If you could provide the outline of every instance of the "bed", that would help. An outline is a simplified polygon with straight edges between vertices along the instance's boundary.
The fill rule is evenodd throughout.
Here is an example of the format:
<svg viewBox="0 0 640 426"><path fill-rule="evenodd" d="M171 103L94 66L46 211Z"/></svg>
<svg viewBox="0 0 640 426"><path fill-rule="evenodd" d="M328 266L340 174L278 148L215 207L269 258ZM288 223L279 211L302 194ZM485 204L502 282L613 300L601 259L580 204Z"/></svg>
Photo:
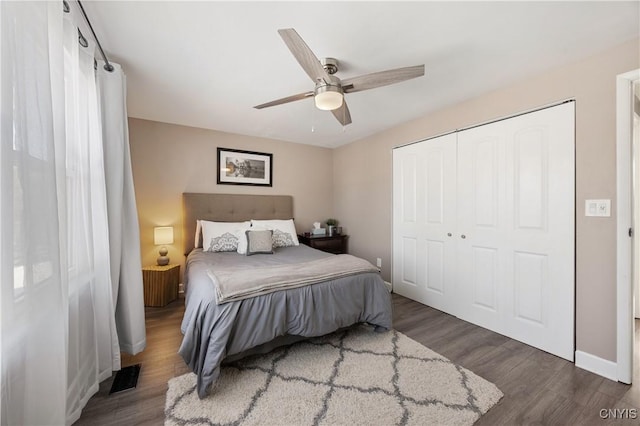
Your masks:
<svg viewBox="0 0 640 426"><path fill-rule="evenodd" d="M249 241L247 250L252 251L251 234L260 234L260 224L282 221L293 218L293 199L289 196L184 193L183 198L183 232L187 257L184 280L185 286L185 312L181 328L183 339L179 352L187 364L197 376L197 391L200 398L205 397L219 376L221 365L252 354L267 352L276 347L306 338L319 336L363 322L374 326L375 331L383 332L392 328L391 298L378 271L367 262L349 255L334 255L316 250L301 244L272 249L273 253L250 256L231 251L207 252L202 249L202 232L195 233L197 220L237 223L254 220L251 226L257 230L246 234ZM257 285L256 275L275 276L273 270L286 275L286 279L278 278L276 286ZM360 265L362 269L353 269L348 273L340 274L340 261L351 266ZM241 294L230 290L238 287L238 282L250 290ZM313 269L325 271L312 278L309 271ZM230 284L225 288L225 278ZM339 265L327 267L328 263Z"/></svg>

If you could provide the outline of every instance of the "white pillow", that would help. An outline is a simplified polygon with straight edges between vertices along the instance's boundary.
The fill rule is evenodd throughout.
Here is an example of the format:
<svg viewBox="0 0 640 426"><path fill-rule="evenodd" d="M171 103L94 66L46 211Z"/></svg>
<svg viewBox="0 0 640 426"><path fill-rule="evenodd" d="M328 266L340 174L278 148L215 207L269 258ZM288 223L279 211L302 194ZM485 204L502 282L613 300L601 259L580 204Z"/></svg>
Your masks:
<svg viewBox="0 0 640 426"><path fill-rule="evenodd" d="M255 227L262 227L266 229L273 230L273 247L275 248L279 247L298 246L299 243L293 219L283 220L255 220L251 219L252 230Z"/></svg>
<svg viewBox="0 0 640 426"><path fill-rule="evenodd" d="M226 251L237 251L238 247L239 235L244 233L245 230L249 229L251 224L249 221L241 222L215 222L199 220L202 229L203 239L203 251L215 252Z"/></svg>
<svg viewBox="0 0 640 426"><path fill-rule="evenodd" d="M201 235L202 229L201 220L197 220L196 223L196 230L194 244L194 248L198 248L200 247L199 243Z"/></svg>

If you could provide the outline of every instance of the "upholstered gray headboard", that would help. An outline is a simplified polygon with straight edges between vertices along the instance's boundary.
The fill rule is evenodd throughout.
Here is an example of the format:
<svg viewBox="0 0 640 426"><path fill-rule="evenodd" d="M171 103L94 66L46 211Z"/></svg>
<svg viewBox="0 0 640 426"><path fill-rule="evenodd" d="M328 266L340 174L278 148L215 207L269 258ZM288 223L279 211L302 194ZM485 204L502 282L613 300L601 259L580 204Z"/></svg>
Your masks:
<svg viewBox="0 0 640 426"><path fill-rule="evenodd" d="M236 222L254 219L293 219L293 201L292 196L282 195L261 195L227 194L187 193L183 193L183 230L184 252L186 256L194 246L196 225L196 220L204 220L226 222Z"/></svg>

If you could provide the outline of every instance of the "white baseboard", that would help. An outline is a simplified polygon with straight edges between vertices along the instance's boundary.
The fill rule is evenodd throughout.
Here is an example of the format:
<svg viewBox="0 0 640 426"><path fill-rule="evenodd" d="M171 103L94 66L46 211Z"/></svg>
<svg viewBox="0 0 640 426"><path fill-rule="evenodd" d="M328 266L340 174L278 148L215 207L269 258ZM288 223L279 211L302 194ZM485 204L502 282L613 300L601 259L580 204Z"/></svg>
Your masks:
<svg viewBox="0 0 640 426"><path fill-rule="evenodd" d="M580 368L591 372L612 380L617 381L617 365L615 362L609 361L588 353L580 351L575 351L575 365Z"/></svg>
<svg viewBox="0 0 640 426"><path fill-rule="evenodd" d="M392 284L390 282L384 281L384 283L387 288L389 292L392 292Z"/></svg>

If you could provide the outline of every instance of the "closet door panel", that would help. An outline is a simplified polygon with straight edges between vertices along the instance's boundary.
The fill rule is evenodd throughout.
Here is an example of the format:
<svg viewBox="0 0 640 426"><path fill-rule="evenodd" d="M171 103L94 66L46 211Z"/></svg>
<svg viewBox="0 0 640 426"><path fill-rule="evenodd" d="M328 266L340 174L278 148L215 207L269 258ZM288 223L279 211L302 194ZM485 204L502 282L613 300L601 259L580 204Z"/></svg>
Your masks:
<svg viewBox="0 0 640 426"><path fill-rule="evenodd" d="M455 295L454 285L455 281L450 275L455 265L455 251L451 248L452 238L447 236L455 226L455 218L451 218L455 211L455 172L455 138L449 135L425 142L423 147L425 179L422 183L425 203L424 207L423 228L424 255L422 265L424 277L424 300L432 307L449 312L453 309L452 305Z"/></svg>
<svg viewBox="0 0 640 426"><path fill-rule="evenodd" d="M497 290L498 250L495 248L474 246L472 249L473 257L471 270L474 272L471 274L472 284L471 282L472 293L470 296L472 305L477 308L485 310L493 314L497 313L498 309L497 296Z"/></svg>
<svg viewBox="0 0 640 426"><path fill-rule="evenodd" d="M548 212L548 134L540 125L515 132L513 136L513 157L515 224L515 229L535 229L546 233Z"/></svg>
<svg viewBox="0 0 640 426"><path fill-rule="evenodd" d="M575 141L574 128L575 104L571 102L505 120L506 127L505 132L510 142L507 148L507 189L507 201L511 214L507 221L510 231L510 255L512 260L508 265L507 278L511 277L513 285L503 288L507 298L512 301L505 313L506 334L524 342L569 360L574 360L575 232Z"/></svg>
<svg viewBox="0 0 640 426"><path fill-rule="evenodd" d="M417 254L417 241L415 238L405 237L402 240L401 250L402 262L400 266L401 274L401 281L408 285L417 286L418 279L417 278L418 263Z"/></svg>
<svg viewBox="0 0 640 426"><path fill-rule="evenodd" d="M499 137L496 135L490 135L490 137L484 140L480 140L471 149L473 150L471 158L464 158L463 161L467 164L471 164L473 168L472 186L470 187L473 205L474 211L473 226L493 229L497 229L497 207L498 185L497 174L499 142Z"/></svg>
<svg viewBox="0 0 640 426"><path fill-rule="evenodd" d="M446 172L445 147L439 146L425 150L425 179L424 184L425 188L425 220L427 226L436 226L444 224L444 217L445 201L444 187L446 176Z"/></svg>
<svg viewBox="0 0 640 426"><path fill-rule="evenodd" d="M416 224L418 194L417 191L418 158L408 155L403 155L400 159L399 169L401 173L400 187L400 219L402 224L407 227L415 226Z"/></svg>
<svg viewBox="0 0 640 426"><path fill-rule="evenodd" d="M443 241L432 240L426 239L426 249L425 264L426 268L425 273L425 283L427 292L434 293L434 296L445 296L446 289L445 278L445 266L446 262L445 255L445 245ZM426 298L429 298L428 293Z"/></svg>
<svg viewBox="0 0 640 426"><path fill-rule="evenodd" d="M393 281L394 291L407 297L423 302L422 291L419 286L420 279L418 266L423 262L418 258L421 227L418 221L418 207L424 203L420 200L421 192L417 187L422 178L421 159L415 146L411 145L393 152L393 166L394 182L393 205L394 224L393 231Z"/></svg>
<svg viewBox="0 0 640 426"><path fill-rule="evenodd" d="M505 253L502 249L505 243L504 211L503 207L505 187L505 140L501 124L494 126L482 126L458 133L458 166L457 173L458 205L457 260L458 274L457 287L459 316L468 321L495 331L501 332L502 311L505 305L501 291Z"/></svg>
<svg viewBox="0 0 640 426"><path fill-rule="evenodd" d="M440 137L393 150L394 173L400 180L394 179L394 233L393 282L394 290L400 294L442 310L451 312L455 295L454 291L455 253L453 236L449 236L455 228L455 191L456 147L454 134ZM401 254L407 248L401 248L401 238L415 238L415 255L405 256ZM412 282L400 271L411 270L415 267L416 282ZM415 215L406 212L410 208ZM412 171L406 172L407 165Z"/></svg>
<svg viewBox="0 0 640 426"><path fill-rule="evenodd" d="M548 269L548 256L539 254L515 251L514 256L514 278L513 282L514 300L513 314L515 319L523 322L528 325L537 326L544 328L549 326L548 312L545 308L545 300L549 298L547 286L549 276Z"/></svg>

